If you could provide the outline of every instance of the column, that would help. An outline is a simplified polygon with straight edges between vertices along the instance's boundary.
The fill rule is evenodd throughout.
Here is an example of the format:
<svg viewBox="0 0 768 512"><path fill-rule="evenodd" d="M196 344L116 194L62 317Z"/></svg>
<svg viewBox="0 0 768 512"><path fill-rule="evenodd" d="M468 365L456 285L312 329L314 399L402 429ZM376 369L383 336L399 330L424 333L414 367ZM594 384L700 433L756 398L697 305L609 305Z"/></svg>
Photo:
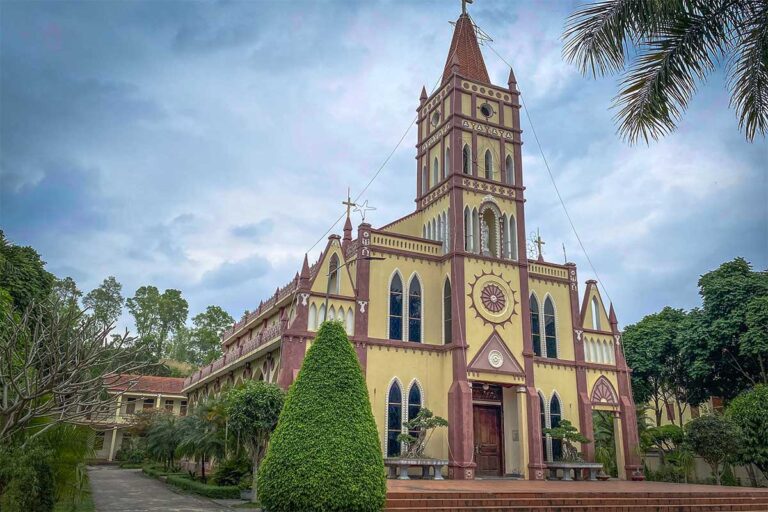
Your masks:
<svg viewBox="0 0 768 512"><path fill-rule="evenodd" d="M615 411L613 414L613 422L616 460L618 471L618 477L623 480L628 480L632 476L627 472L627 468L625 462L626 459L624 451L624 444L622 441L622 420L619 412Z"/></svg>
<svg viewBox="0 0 768 512"><path fill-rule="evenodd" d="M518 420L519 436L519 444L520 448L519 453L519 466L523 472L524 479L530 479L530 470L527 463L529 459L529 447L528 442L529 432L529 428L527 420L527 413L526 386L519 386L516 390L516 400Z"/></svg>

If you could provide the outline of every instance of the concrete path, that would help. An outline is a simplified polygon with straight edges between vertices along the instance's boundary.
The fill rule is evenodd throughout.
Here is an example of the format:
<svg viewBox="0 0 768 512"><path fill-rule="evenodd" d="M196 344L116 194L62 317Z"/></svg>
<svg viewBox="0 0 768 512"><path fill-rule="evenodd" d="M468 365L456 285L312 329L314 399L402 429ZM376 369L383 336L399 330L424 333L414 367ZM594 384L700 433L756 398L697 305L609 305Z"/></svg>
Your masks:
<svg viewBox="0 0 768 512"><path fill-rule="evenodd" d="M155 479L147 477L139 470L125 470L110 466L95 466L88 469L96 512L220 512L227 509L204 498L173 491L173 488Z"/></svg>

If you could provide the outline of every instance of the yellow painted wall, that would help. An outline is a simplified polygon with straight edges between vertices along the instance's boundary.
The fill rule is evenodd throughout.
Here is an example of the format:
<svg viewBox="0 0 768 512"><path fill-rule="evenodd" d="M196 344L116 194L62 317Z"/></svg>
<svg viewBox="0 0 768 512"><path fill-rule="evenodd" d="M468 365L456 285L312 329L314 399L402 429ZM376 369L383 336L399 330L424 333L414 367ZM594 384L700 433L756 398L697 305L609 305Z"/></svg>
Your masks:
<svg viewBox="0 0 768 512"><path fill-rule="evenodd" d="M468 116L472 116L471 101L471 95L466 93L461 93L461 113Z"/></svg>
<svg viewBox="0 0 768 512"><path fill-rule="evenodd" d="M323 257L323 260L317 273L311 289L315 293L325 294L327 290L328 282L329 265L333 254L336 254L339 260L339 264L343 265L345 261L339 240L334 240ZM339 272L339 295L351 296L355 295L348 269L346 267L342 267Z"/></svg>

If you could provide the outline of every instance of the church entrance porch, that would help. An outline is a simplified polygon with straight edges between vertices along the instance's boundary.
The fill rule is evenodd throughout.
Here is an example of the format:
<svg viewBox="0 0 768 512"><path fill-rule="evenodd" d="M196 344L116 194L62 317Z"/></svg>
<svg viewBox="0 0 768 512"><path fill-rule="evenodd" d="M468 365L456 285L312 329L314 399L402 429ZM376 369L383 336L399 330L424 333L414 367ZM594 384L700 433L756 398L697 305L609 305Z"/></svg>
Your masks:
<svg viewBox="0 0 768 512"><path fill-rule="evenodd" d="M525 437L521 435L521 429L519 405L524 400L524 396L518 396L518 386L505 386L488 382L472 382L473 411L473 438L474 460L476 467L476 477L482 478L519 477L523 475L526 464L524 457L524 447L522 443Z"/></svg>

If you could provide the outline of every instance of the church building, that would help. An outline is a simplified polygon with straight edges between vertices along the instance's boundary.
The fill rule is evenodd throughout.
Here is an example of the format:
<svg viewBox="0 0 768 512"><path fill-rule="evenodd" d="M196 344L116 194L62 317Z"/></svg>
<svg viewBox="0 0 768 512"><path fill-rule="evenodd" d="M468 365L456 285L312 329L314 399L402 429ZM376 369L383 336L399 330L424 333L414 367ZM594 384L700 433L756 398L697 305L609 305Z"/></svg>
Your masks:
<svg viewBox="0 0 768 512"><path fill-rule="evenodd" d="M295 277L222 335L223 357L186 378L183 391L193 404L247 379L262 379L287 387L294 381L321 322L326 318L343 321L363 368L384 456L398 456L402 450L396 436L404 431L403 423L426 407L449 421L448 429L438 429L427 447L426 455L449 460L450 479L511 476L543 480L546 462L560 458L562 443L542 434L544 429L568 420L592 440L594 413L612 417L620 478L630 478L640 467L636 415L614 307L606 308L595 281L589 280L580 295L576 266L526 257L525 178L521 155L520 98L512 71L505 87L491 84L472 19L463 12L456 23L440 86L429 96L424 88L418 100L418 137L414 178L415 211L378 228L364 222L354 229L348 213L342 236L332 234L316 262L305 260ZM594 460L594 443L580 446L585 460Z"/></svg>

